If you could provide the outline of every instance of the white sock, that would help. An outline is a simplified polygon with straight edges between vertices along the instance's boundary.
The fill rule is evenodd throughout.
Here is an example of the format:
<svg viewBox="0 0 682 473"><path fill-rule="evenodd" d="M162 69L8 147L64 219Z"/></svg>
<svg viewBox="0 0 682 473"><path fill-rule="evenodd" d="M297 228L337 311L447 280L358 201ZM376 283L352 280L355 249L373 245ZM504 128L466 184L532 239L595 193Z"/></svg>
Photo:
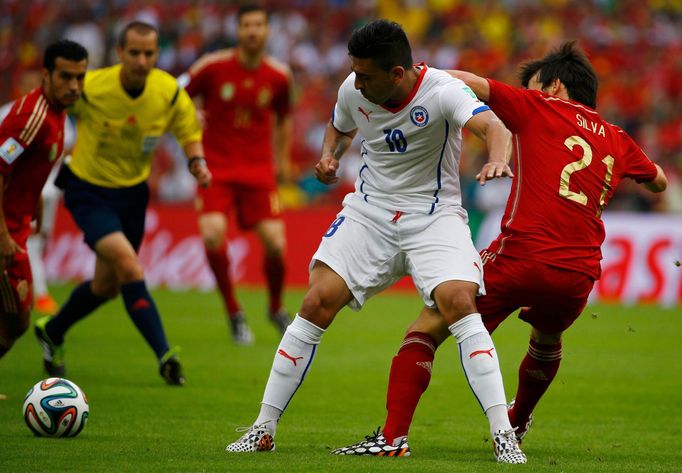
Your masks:
<svg viewBox="0 0 682 473"><path fill-rule="evenodd" d="M466 376L470 386L489 420L491 434L500 429L507 430L511 428L506 409L506 398L496 350L489 334L485 328L479 313L472 313L449 326L449 330L455 337L459 346L460 358Z"/></svg>
<svg viewBox="0 0 682 473"><path fill-rule="evenodd" d="M305 377L313 360L324 330L315 325L297 314L283 336L276 352L267 384L264 393L260 413L254 424L265 424L267 430L274 436L277 423L280 417Z"/></svg>
<svg viewBox="0 0 682 473"><path fill-rule="evenodd" d="M44 295L48 293L46 278L43 261L43 256L45 244L45 240L43 236L39 234L33 234L28 237L27 244L27 248L31 270L33 277L33 288L34 296L36 297Z"/></svg>

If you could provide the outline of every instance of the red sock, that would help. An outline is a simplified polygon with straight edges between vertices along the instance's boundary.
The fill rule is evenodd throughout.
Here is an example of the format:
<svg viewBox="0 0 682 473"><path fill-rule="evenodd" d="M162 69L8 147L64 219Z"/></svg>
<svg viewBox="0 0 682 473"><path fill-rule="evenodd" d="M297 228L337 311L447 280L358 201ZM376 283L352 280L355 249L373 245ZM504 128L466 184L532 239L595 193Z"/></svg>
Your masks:
<svg viewBox="0 0 682 473"><path fill-rule="evenodd" d="M282 306L282 292L284 283L285 269L283 258L280 256L266 256L264 260L264 273L266 277L269 294L270 304L270 312L273 313L279 310Z"/></svg>
<svg viewBox="0 0 682 473"><path fill-rule="evenodd" d="M206 254L209 264L214 275L219 290L222 296L228 315L231 317L240 311L240 306L236 299L233 286L229 274L229 261L227 255L227 248L224 242L219 248L211 250L206 249Z"/></svg>
<svg viewBox="0 0 682 473"><path fill-rule="evenodd" d="M524 426L540 399L546 391L555 377L560 365L562 354L562 343L547 345L540 344L531 340L528 351L519 368L519 383L515 399L514 407L509 412L510 421L513 427Z"/></svg>
<svg viewBox="0 0 682 473"><path fill-rule="evenodd" d="M387 416L383 431L387 442L392 443L394 439L408 435L409 428L420 397L429 385L436 344L430 335L418 332L410 332L405 337L397 355L393 359L389 377L387 396Z"/></svg>

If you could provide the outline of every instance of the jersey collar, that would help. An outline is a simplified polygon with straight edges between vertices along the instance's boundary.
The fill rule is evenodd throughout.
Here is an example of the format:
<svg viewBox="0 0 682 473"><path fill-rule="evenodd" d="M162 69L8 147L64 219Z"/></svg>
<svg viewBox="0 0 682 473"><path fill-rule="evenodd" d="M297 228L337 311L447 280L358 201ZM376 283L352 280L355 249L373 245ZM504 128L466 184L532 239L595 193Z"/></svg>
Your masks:
<svg viewBox="0 0 682 473"><path fill-rule="evenodd" d="M410 94L405 98L399 102L388 102L380 106L391 113L396 113L401 111L406 106L410 103L416 94L420 86L425 75L426 71L428 67L424 61L415 65L415 67L421 68L421 71L417 81Z"/></svg>

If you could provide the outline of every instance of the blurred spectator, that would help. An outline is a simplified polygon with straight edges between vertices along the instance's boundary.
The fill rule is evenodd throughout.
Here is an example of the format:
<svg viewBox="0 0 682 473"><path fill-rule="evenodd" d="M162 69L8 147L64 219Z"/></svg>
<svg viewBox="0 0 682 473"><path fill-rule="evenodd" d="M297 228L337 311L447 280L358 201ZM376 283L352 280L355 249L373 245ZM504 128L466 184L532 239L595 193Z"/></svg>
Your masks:
<svg viewBox="0 0 682 473"><path fill-rule="evenodd" d="M321 144L320 128L329 120L337 88L349 70L345 41L351 30L372 18L382 16L400 22L410 34L415 59L436 67L463 69L514 83L517 64L565 40L578 38L597 70L601 82L598 109L604 118L624 128L671 177L665 200L650 200L633 187L620 189L610 207L614 209L679 211L682 177L682 1L640 0L570 2L564 0L272 0L262 2L272 11L269 53L292 66L296 83L293 164L312 201L327 200L305 177L318 157ZM159 67L177 75L205 52L234 45L236 32L235 14L238 4L219 0L169 0L162 3L151 0L35 0L30 2L3 0L0 4L0 104L13 99L12 85L28 69L34 68L41 49L52 40L65 36L83 41L91 51L93 65L113 63L114 38L121 26L134 18L158 25L161 33ZM482 156L468 138L463 159L463 188L470 182ZM191 194L183 184L181 192L173 192L176 181L170 176L159 176L157 198L186 200ZM173 170L174 153L172 145L157 169Z"/></svg>

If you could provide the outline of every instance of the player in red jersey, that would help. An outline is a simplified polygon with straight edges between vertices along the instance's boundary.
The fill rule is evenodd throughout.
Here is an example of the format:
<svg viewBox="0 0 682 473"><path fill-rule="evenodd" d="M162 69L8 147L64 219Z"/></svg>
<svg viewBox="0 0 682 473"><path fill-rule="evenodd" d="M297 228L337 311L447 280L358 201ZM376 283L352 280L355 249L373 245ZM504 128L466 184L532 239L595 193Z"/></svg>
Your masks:
<svg viewBox="0 0 682 473"><path fill-rule="evenodd" d="M186 89L192 97L201 97L205 121L203 141L207 161L213 172L213 185L209 188L199 190L197 201L198 221L209 264L214 274L230 320L234 342L241 344L252 344L253 337L235 296L229 273L229 264L226 248L227 215L234 211L241 229L255 229L265 248L264 271L269 292L269 318L283 334L291 319L281 303L285 269L283 256L286 242L284 224L280 217L276 175L286 181L289 177L289 158L292 128L290 114L291 77L289 69L265 54L268 31L268 13L261 7L247 4L238 10L238 44L236 48L207 54L194 64L188 73Z"/></svg>
<svg viewBox="0 0 682 473"><path fill-rule="evenodd" d="M7 353L14 343L28 328L32 303L32 276L25 244L31 232L31 221L35 219L40 209L40 197L42 189L53 165L62 154L64 133L65 109L80 97L87 66L88 53L81 45L72 41L64 40L49 45L44 54L42 77L42 85L17 100L0 126L0 320L0 357Z"/></svg>
<svg viewBox="0 0 682 473"><path fill-rule="evenodd" d="M662 192L668 184L665 175L622 129L603 120L596 111L597 78L587 58L571 41L538 60L523 64L520 75L524 90L462 71L451 71L452 75L462 80L498 115L513 134L514 175L509 168L502 174L513 177L513 186L501 224L501 235L481 253L487 294L476 301L487 329L491 332L511 313L522 308L518 317L532 325L529 349L519 368L519 384L515 399L510 405L509 418L519 440L523 439L532 421L532 411L555 377L562 357L562 334L582 312L594 283L600 276L601 245L605 236L601 214L622 178L632 178L652 192ZM450 335L441 318L433 311L424 309L417 320L411 324L391 367L387 397L387 418L382 430L386 440L385 451L405 440L418 402L429 383L435 350ZM335 450L339 454L369 454L366 441ZM477 177L481 184L500 175L486 164Z"/></svg>

